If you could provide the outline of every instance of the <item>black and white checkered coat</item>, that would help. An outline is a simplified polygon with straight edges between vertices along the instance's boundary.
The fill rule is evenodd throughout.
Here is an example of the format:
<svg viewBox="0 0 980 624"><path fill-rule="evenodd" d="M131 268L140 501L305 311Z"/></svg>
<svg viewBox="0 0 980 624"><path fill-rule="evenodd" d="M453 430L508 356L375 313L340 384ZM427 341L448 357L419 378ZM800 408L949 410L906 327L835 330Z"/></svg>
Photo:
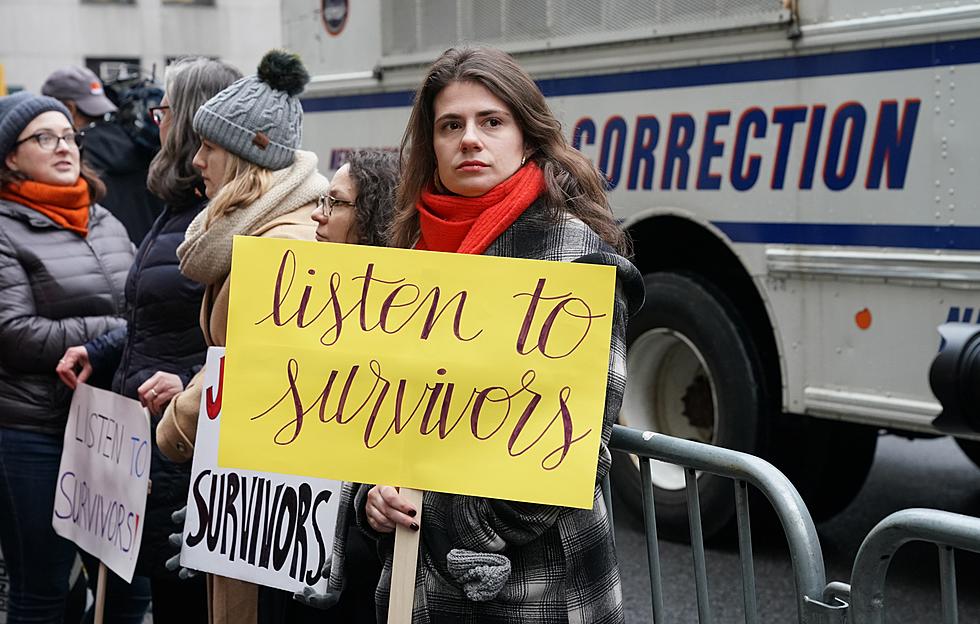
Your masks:
<svg viewBox="0 0 980 624"><path fill-rule="evenodd" d="M609 521L598 484L592 509L586 510L430 492L424 493L421 548L413 618L415 624L467 623L528 624L577 624L620 623L624 621L620 581ZM492 244L484 255L557 261L578 261L616 266L617 285L605 411L598 465L597 483L606 475L612 462L607 444L622 401L625 386L626 318L642 304L643 286L640 274L630 262L618 255L581 221L569 218L559 224L542 220L543 207L534 205ZM451 548L503 554L511 561L511 572L501 591L492 600L479 602L469 600L447 570L446 555ZM392 536L379 536L379 545L385 564L376 596L380 622L386 621L392 558ZM371 533L363 513L368 486L361 486L356 496L355 507L359 526Z"/></svg>

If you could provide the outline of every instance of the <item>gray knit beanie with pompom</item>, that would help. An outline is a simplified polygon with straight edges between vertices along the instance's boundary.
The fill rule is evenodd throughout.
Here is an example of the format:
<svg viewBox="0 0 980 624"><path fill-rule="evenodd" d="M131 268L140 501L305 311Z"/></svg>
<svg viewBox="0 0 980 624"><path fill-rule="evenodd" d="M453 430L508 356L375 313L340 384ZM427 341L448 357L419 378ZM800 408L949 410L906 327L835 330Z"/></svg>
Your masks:
<svg viewBox="0 0 980 624"><path fill-rule="evenodd" d="M201 138L217 145L252 163L271 170L283 169L293 164L296 150L301 146L303 112L298 97L309 80L309 75L297 55L280 50L272 50L265 55L259 65L257 74L241 78L210 99L197 110L193 120L193 128Z"/></svg>

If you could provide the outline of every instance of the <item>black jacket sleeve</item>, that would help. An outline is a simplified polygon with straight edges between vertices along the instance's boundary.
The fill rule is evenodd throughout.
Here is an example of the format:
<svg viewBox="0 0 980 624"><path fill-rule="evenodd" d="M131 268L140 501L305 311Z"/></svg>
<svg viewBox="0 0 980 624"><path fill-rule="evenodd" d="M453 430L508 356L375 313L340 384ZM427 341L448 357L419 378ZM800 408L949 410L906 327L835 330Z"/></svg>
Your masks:
<svg viewBox="0 0 980 624"><path fill-rule="evenodd" d="M118 368L128 333L127 327L123 326L114 329L93 339L84 345L88 354L89 360L95 373L103 373L107 371L114 371Z"/></svg>

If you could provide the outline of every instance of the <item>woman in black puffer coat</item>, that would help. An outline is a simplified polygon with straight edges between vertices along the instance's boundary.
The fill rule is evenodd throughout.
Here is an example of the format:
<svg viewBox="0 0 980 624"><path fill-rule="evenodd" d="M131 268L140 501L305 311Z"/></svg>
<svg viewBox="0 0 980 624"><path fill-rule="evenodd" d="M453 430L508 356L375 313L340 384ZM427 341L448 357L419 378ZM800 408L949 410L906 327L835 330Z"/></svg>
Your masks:
<svg viewBox="0 0 980 624"><path fill-rule="evenodd" d="M59 383L54 371L66 345L82 342L125 325L123 286L134 252L123 225L97 203L105 187L81 162L78 137L68 111L59 101L22 92L0 99L0 541L9 576L8 622L60 621L64 612L70 572L77 553L75 545L54 533L51 520L71 391Z"/></svg>
<svg viewBox="0 0 980 624"><path fill-rule="evenodd" d="M187 226L206 205L202 179L191 163L201 144L190 124L198 107L240 77L240 72L227 64L203 58L186 58L168 67L166 78L166 95L153 116L160 126L162 148L149 167L148 189L166 202L166 207L142 242L126 283L126 297L131 309L128 328L120 328L67 351L58 370L67 386L101 371L114 370L113 391L138 399L152 412L154 429L168 401L202 368L207 350L200 328L202 286L180 274L176 248L183 242ZM166 540L178 527L171 521L171 513L185 504L189 486L190 464L173 464L162 455L154 442L151 470L151 490L148 496L143 540L136 573L151 578L154 624L207 622L206 597L203 578L183 580L165 569L165 560L174 553Z"/></svg>

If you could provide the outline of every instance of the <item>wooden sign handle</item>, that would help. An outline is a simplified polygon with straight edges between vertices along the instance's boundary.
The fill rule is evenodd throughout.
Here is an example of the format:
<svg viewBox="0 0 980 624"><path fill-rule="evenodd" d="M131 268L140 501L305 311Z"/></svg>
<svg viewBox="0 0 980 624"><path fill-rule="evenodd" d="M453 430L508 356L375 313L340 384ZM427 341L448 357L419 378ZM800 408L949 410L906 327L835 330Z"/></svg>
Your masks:
<svg viewBox="0 0 980 624"><path fill-rule="evenodd" d="M420 532L398 525L396 528L387 624L411 624L419 550ZM423 491L400 487L400 494L417 509L417 516L421 525Z"/></svg>
<svg viewBox="0 0 980 624"><path fill-rule="evenodd" d="M107 579L107 569L104 563L100 561L98 575L97 588L95 602L94 624L103 624L104 618L105 595Z"/></svg>

